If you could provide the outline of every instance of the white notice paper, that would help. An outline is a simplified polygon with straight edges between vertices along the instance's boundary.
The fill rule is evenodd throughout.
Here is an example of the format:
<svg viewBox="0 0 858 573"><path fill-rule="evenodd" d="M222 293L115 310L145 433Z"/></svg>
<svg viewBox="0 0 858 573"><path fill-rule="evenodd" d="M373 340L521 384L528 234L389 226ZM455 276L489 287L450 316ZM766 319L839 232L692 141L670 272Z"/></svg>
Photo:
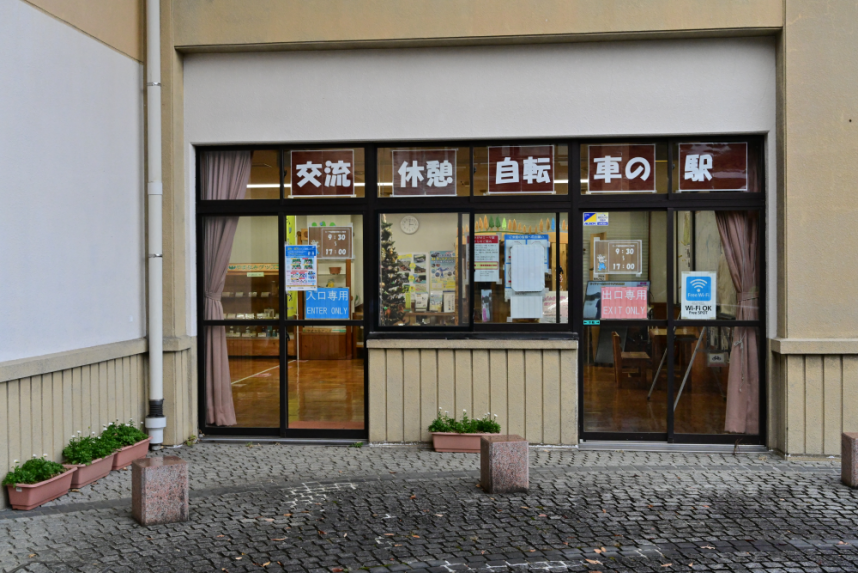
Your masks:
<svg viewBox="0 0 858 573"><path fill-rule="evenodd" d="M545 284L544 264L545 250L543 245L536 243L522 245L518 244L513 246L511 250L512 290L516 293L537 291L541 294Z"/></svg>
<svg viewBox="0 0 858 573"><path fill-rule="evenodd" d="M542 317L543 291L520 293L514 291L511 297L510 306L511 319L538 319Z"/></svg>

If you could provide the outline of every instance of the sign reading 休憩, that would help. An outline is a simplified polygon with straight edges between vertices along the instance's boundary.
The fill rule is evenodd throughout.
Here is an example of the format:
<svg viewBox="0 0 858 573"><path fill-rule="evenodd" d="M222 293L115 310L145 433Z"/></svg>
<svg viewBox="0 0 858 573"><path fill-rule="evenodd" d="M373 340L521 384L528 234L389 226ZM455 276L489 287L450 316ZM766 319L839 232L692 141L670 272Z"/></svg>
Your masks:
<svg viewBox="0 0 858 573"><path fill-rule="evenodd" d="M352 250L353 228L344 226L331 226L327 227L309 227L309 243L318 247L319 251L318 259L353 259Z"/></svg>
<svg viewBox="0 0 858 573"><path fill-rule="evenodd" d="M290 152L291 172L291 195L304 197L325 196L355 196L354 173L354 150L301 150Z"/></svg>
<svg viewBox="0 0 858 573"><path fill-rule="evenodd" d="M488 176L488 194L523 193L555 193L554 160L554 145L543 145L541 146L500 146L488 148L489 171Z"/></svg>
<svg viewBox="0 0 858 573"><path fill-rule="evenodd" d="M588 145L588 193L655 193L655 144L637 144L633 145Z"/></svg>
<svg viewBox="0 0 858 573"><path fill-rule="evenodd" d="M647 319L647 287L601 287L601 319Z"/></svg>
<svg viewBox="0 0 858 573"><path fill-rule="evenodd" d="M314 291L309 291L305 293L305 319L350 319L350 300L348 288L319 288Z"/></svg>
<svg viewBox="0 0 858 573"><path fill-rule="evenodd" d="M748 146L746 142L732 143L720 143L679 143L679 161L678 170L680 170L678 191L748 191Z"/></svg>
<svg viewBox="0 0 858 573"><path fill-rule="evenodd" d="M716 319L716 272L691 271L681 273L681 319Z"/></svg>
<svg viewBox="0 0 858 573"><path fill-rule="evenodd" d="M456 149L418 150L400 150L394 149L391 153L391 158L393 169L392 196L444 196L457 194L457 178Z"/></svg>

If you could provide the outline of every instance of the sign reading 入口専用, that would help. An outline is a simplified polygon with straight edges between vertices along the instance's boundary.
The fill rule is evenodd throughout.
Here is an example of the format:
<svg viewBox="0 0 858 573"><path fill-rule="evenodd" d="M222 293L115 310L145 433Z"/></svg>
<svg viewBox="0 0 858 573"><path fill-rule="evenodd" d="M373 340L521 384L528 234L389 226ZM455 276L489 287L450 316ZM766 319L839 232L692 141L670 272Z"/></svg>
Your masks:
<svg viewBox="0 0 858 573"><path fill-rule="evenodd" d="M319 288L314 291L308 291L305 296L305 319L350 319L350 301L349 288Z"/></svg>
<svg viewBox="0 0 858 573"><path fill-rule="evenodd" d="M689 271L681 274L681 319L716 319L716 272Z"/></svg>

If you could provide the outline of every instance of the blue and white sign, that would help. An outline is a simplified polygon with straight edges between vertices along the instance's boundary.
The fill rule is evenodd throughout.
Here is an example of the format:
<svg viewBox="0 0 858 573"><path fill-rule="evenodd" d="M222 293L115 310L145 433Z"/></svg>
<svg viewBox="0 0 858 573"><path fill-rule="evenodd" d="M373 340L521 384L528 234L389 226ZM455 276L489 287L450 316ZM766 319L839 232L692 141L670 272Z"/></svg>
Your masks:
<svg viewBox="0 0 858 573"><path fill-rule="evenodd" d="M314 291L307 291L305 294L305 318L309 320L328 319L333 319L348 320L350 317L350 305L349 288L318 288Z"/></svg>
<svg viewBox="0 0 858 573"><path fill-rule="evenodd" d="M583 223L584 226L609 226L609 212L584 212Z"/></svg>
<svg viewBox="0 0 858 573"><path fill-rule="evenodd" d="M682 273L681 289L682 293L681 302L681 319L716 319L716 283L717 277L716 273L710 272L692 271Z"/></svg>

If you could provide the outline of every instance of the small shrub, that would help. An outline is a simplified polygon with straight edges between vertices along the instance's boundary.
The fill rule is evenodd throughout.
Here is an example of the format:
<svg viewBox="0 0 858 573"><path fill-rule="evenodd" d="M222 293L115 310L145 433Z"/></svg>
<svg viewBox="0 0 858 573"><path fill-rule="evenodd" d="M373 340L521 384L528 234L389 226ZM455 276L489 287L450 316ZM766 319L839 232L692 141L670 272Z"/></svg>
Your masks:
<svg viewBox="0 0 858 573"><path fill-rule="evenodd" d="M35 484L48 480L68 470L60 464L47 460L47 454L42 458L34 458L29 460L22 465L15 464L12 471L8 472L2 483L4 486L9 485L13 486L19 484Z"/></svg>
<svg viewBox="0 0 858 573"><path fill-rule="evenodd" d="M499 423L496 421L497 415L492 416L490 413L486 413L482 418L469 418L466 411L463 410L462 421L457 421L454 417L450 417L447 412L441 413L440 407L438 414L429 427L429 432L468 433L500 433L501 429Z"/></svg>
<svg viewBox="0 0 858 573"><path fill-rule="evenodd" d="M363 446L363 442L358 441L360 442L355 442L350 445L349 447L354 448L362 448Z"/></svg>
<svg viewBox="0 0 858 573"><path fill-rule="evenodd" d="M70 442L63 450L63 456L67 463L77 465L90 465L93 459L98 459L93 456L93 450L96 444L97 438L93 435L81 437L79 431L77 436L72 436Z"/></svg>
<svg viewBox="0 0 858 573"><path fill-rule="evenodd" d="M149 437L135 426L132 418L128 424L119 423L118 420L105 428L102 434L102 438L109 436L105 439L116 441L120 448L133 445Z"/></svg>

